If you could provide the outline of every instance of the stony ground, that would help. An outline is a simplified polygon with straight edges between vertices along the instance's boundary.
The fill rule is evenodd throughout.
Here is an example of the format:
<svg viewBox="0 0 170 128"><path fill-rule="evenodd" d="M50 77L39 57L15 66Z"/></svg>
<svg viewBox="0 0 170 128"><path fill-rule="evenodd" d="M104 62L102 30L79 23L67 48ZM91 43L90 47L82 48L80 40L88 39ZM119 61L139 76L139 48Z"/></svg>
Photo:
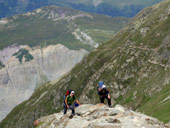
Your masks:
<svg viewBox="0 0 170 128"><path fill-rule="evenodd" d="M127 109L117 104L114 108L110 108L102 104L93 105L89 104L84 104L86 105L82 105L76 109L76 115L71 119L69 119L70 113L71 115L70 110L64 117L62 112L54 114L49 116L44 117L34 122L38 124L37 127L40 128L167 128L170 126L164 124L156 119L145 115L140 113L135 112Z"/></svg>

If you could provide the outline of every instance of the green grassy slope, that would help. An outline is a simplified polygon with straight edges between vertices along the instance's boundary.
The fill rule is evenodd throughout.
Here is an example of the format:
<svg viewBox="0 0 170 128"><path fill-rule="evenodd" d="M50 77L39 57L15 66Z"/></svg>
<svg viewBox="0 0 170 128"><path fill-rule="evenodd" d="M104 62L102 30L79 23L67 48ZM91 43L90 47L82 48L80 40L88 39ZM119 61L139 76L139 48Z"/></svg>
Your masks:
<svg viewBox="0 0 170 128"><path fill-rule="evenodd" d="M42 45L42 46L50 44L55 44L59 43L64 45L71 49L77 49L84 48L88 50L90 50L94 48L88 44L84 43L83 44L81 40L76 39L73 33L77 29L79 29L84 32L90 37L97 43L102 43L100 42L106 41L112 38L114 34L120 30L128 21L128 18L113 18L106 16L103 15L89 14L81 12L72 9L62 8L64 7L48 6L50 7L46 7L42 8L40 12L34 11L30 13L25 14L7 18L8 22L7 24L0 24L0 49L4 49L3 48L13 44L21 45L22 44L26 44L31 46L35 46ZM68 19L71 17L75 17L78 16L80 17L73 19ZM63 18L61 19L56 20L58 19L57 18Z"/></svg>
<svg viewBox="0 0 170 128"><path fill-rule="evenodd" d="M166 123L170 121L169 117L170 113L169 108L170 100L169 96L170 82L170 55L169 51L170 43L170 20L169 9L170 1L166 0L165 1L149 8L145 9L132 19L130 23L111 40L101 45L95 50L93 51L78 64L66 75L57 82L48 83L44 86L40 87L28 100L19 105L0 123L0 127L8 128L10 126L19 128L23 127L28 128L33 127L33 121L40 117L60 111L63 107L63 96L68 88L72 88L76 93L76 95L82 103L99 103L99 100L96 89L99 80L103 80L108 88L111 90L111 95L113 104L121 104L129 108L143 112L160 120Z"/></svg>

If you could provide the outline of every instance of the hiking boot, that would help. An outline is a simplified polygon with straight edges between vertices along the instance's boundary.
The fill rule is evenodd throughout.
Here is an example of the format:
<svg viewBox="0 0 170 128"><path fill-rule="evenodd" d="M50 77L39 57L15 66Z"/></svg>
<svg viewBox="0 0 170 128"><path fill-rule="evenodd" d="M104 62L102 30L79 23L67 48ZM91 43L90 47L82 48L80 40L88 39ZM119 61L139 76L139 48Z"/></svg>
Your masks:
<svg viewBox="0 0 170 128"><path fill-rule="evenodd" d="M72 113L69 117L70 119L73 118L74 115Z"/></svg>

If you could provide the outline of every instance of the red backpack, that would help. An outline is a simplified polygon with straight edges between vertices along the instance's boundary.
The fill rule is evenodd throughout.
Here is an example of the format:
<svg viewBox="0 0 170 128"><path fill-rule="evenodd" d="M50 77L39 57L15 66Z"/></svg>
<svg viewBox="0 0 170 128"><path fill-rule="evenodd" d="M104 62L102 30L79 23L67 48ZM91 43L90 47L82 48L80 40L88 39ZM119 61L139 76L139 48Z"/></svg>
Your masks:
<svg viewBox="0 0 170 128"><path fill-rule="evenodd" d="M70 94L72 90L70 89L68 89L64 97L64 100L69 94L70 96Z"/></svg>

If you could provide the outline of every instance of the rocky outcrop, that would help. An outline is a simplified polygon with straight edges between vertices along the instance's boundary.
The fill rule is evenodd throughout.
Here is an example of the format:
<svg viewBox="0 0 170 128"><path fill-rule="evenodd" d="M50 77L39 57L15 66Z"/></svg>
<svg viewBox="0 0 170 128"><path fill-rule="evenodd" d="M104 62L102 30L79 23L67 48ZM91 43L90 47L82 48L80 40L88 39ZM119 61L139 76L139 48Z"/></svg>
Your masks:
<svg viewBox="0 0 170 128"><path fill-rule="evenodd" d="M74 51L76 50L70 50L64 46L62 45L52 45L45 48L37 48L31 49L31 48L27 46L23 46L20 48L24 48L29 51L29 55L31 55L34 57L32 61L25 62L25 57L21 58L16 58L16 56L9 57L13 54L21 47L13 47L12 49L8 48L4 51L8 54L2 58L0 58L4 62L5 66L4 68L0 69L0 120L4 118L14 107L23 101L29 98L36 89L37 88L47 82L52 80L56 80L63 75L69 71L74 65L80 61L87 52L84 50ZM21 63L20 61L19 59L21 59Z"/></svg>
<svg viewBox="0 0 170 128"><path fill-rule="evenodd" d="M169 126L166 126L161 122L154 118L147 116L143 114L132 111L125 108L117 104L114 108L110 108L102 104L93 105L89 104L86 104L76 108L76 116L75 116L71 119L69 119L70 112L64 116L62 112L54 114L49 116L43 117L35 121L34 124L38 126L38 128L86 128L165 128Z"/></svg>

